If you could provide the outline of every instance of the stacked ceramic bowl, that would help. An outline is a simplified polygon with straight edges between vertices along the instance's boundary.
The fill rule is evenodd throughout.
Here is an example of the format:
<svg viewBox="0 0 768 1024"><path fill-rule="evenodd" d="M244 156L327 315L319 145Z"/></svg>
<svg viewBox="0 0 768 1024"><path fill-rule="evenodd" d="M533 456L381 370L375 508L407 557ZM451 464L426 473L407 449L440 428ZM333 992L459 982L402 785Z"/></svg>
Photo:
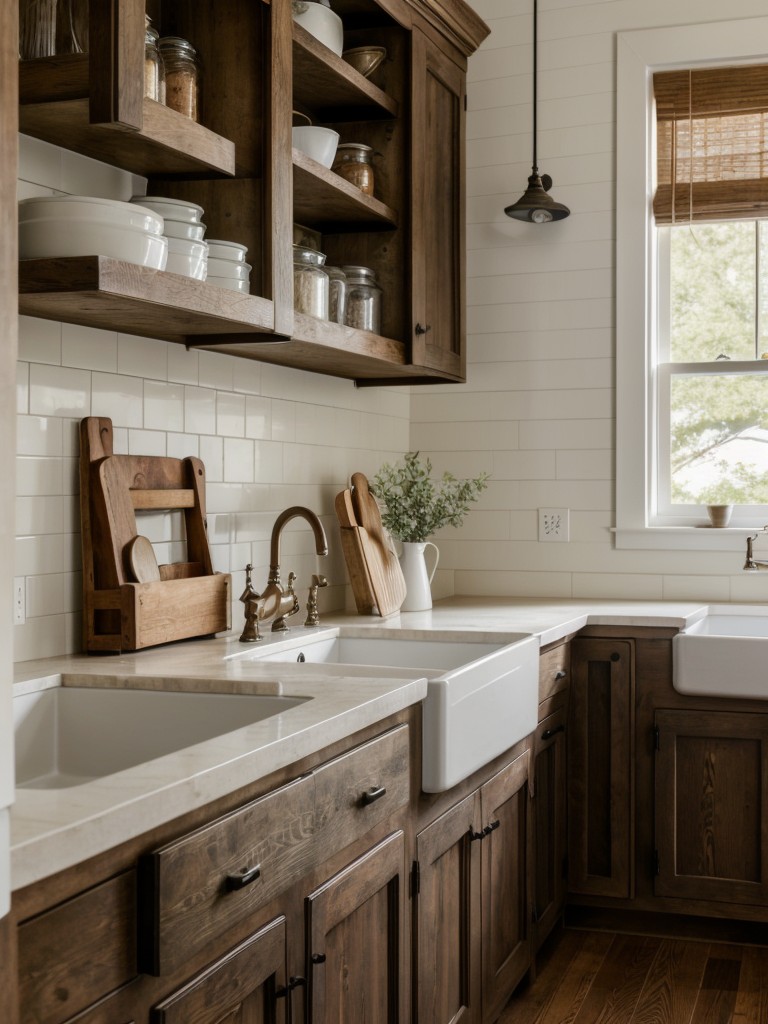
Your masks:
<svg viewBox="0 0 768 1024"><path fill-rule="evenodd" d="M220 240L209 240L208 273L207 283L249 294L251 266L245 262L247 247L239 243Z"/></svg>
<svg viewBox="0 0 768 1024"><path fill-rule="evenodd" d="M72 257L96 255L110 257L160 270L165 269L168 255L168 241L163 235L163 217L153 210L133 203L83 196L52 196L25 199L19 202L19 250L21 259Z"/></svg>
<svg viewBox="0 0 768 1024"><path fill-rule="evenodd" d="M207 272L208 244L203 240L206 226L201 219L203 212L202 207L189 201L165 197L145 196L137 196L132 198L131 202L149 208L162 216L164 221L164 230L168 246L167 271L202 281L206 280Z"/></svg>

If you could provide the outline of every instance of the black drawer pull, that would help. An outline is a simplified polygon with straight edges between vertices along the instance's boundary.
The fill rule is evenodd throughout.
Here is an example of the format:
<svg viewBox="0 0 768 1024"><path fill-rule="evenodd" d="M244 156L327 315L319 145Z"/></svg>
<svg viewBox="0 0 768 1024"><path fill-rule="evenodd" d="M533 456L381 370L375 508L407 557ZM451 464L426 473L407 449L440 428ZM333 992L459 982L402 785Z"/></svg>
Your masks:
<svg viewBox="0 0 768 1024"><path fill-rule="evenodd" d="M489 835L494 831L499 828L501 823L498 818L487 825L483 830L484 835Z"/></svg>
<svg viewBox="0 0 768 1024"><path fill-rule="evenodd" d="M543 740L547 740L558 733L565 732L566 726L562 724L558 726L551 729L548 729L543 732L541 738Z"/></svg>
<svg viewBox="0 0 768 1024"><path fill-rule="evenodd" d="M385 786L374 786L363 793L361 799L361 805L366 806L372 804L384 796L387 791Z"/></svg>
<svg viewBox="0 0 768 1024"><path fill-rule="evenodd" d="M469 831L469 835L470 841L482 840L485 838L486 834L485 830L483 830L476 832L470 824Z"/></svg>
<svg viewBox="0 0 768 1024"><path fill-rule="evenodd" d="M228 875L226 879L226 887L227 891L235 891L240 890L253 882L260 877L261 873L260 864L249 869L245 869L242 873L234 875Z"/></svg>

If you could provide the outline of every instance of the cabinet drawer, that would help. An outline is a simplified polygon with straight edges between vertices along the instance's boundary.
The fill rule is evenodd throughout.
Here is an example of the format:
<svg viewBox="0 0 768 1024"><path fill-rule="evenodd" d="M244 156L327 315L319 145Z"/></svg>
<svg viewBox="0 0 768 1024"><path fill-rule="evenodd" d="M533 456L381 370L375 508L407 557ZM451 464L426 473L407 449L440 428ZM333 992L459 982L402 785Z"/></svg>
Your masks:
<svg viewBox="0 0 768 1024"><path fill-rule="evenodd" d="M408 801L410 788L408 726L402 725L358 747L320 767L316 772L316 820L318 862L360 837Z"/></svg>
<svg viewBox="0 0 768 1024"><path fill-rule="evenodd" d="M314 776L305 776L145 856L140 863L140 968L146 973L161 975L173 971L214 938L222 934L291 885L310 869L314 856Z"/></svg>
<svg viewBox="0 0 768 1024"><path fill-rule="evenodd" d="M570 686L570 646L567 642L540 654L539 681L539 703Z"/></svg>
<svg viewBox="0 0 768 1024"><path fill-rule="evenodd" d="M134 872L126 872L20 925L18 930L20 1003L23 1021L34 1021L38 1024L50 1024L68 1018L136 976L135 955L136 881Z"/></svg>

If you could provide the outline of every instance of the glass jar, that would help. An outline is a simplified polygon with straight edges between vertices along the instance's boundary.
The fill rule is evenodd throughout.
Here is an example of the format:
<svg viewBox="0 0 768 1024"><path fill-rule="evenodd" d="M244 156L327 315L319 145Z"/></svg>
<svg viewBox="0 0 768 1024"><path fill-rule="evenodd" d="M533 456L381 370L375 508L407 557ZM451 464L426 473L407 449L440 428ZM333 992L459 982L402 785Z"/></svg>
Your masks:
<svg viewBox="0 0 768 1024"><path fill-rule="evenodd" d="M347 279L347 289L345 323L350 327L380 333L381 327L381 304L382 292L377 283L374 271L369 268L361 266L342 266Z"/></svg>
<svg viewBox="0 0 768 1024"><path fill-rule="evenodd" d="M326 265L325 269L329 277L329 320L340 325L345 323L347 281L345 273L340 268Z"/></svg>
<svg viewBox="0 0 768 1024"><path fill-rule="evenodd" d="M159 40L159 47L165 70L166 98L164 103L171 108L195 121L199 121L199 64L196 51L188 41L178 37L164 37Z"/></svg>
<svg viewBox="0 0 768 1024"><path fill-rule="evenodd" d="M336 173L357 187L366 194L372 196L374 192L374 170L372 162L373 151L370 146L359 143L346 143L338 145L332 169Z"/></svg>
<svg viewBox="0 0 768 1024"><path fill-rule="evenodd" d="M326 258L324 254L312 249L297 245L293 245L294 303L296 311L324 319L328 319L329 307L329 274L322 268Z"/></svg>
<svg viewBox="0 0 768 1024"><path fill-rule="evenodd" d="M144 82L144 95L149 98L158 102L165 103L165 96L166 92L164 63L158 48L158 31L150 26L150 19L146 15L145 42Z"/></svg>

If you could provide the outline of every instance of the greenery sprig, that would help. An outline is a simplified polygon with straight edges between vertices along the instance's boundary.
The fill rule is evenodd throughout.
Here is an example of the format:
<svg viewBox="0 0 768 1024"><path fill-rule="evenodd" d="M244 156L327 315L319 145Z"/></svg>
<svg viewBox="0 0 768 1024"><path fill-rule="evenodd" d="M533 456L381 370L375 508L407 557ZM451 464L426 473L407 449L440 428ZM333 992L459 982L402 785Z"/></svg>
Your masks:
<svg viewBox="0 0 768 1024"><path fill-rule="evenodd" d="M409 452L404 455L402 464L394 465L384 464L373 480L372 492L384 505L382 512L382 524L395 537L404 542L425 542L431 534L447 525L457 527L461 525L470 505L487 486L488 473L482 473L474 479L459 480L446 471L437 482L431 478L432 466L429 459L419 460L419 452Z"/></svg>

